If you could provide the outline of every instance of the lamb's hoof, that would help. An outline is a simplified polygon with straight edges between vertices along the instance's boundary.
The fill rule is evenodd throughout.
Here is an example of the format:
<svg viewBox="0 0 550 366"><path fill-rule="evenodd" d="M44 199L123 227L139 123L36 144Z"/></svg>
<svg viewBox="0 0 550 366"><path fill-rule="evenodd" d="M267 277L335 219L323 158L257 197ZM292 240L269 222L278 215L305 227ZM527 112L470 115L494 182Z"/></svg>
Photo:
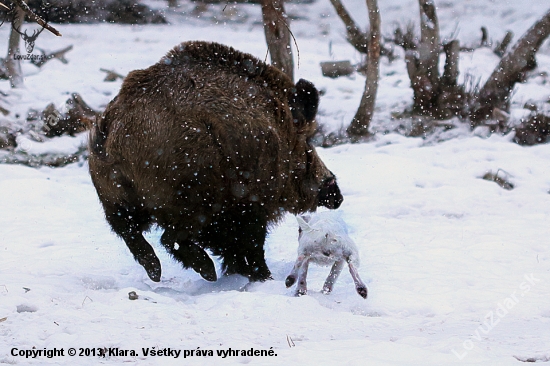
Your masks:
<svg viewBox="0 0 550 366"><path fill-rule="evenodd" d="M368 292L366 287L361 286L356 288L357 293L363 298L366 299L367 297Z"/></svg>
<svg viewBox="0 0 550 366"><path fill-rule="evenodd" d="M140 263L146 271L150 279L155 282L160 282L161 278L161 265L160 261L154 253L153 255L147 255L145 259L141 261L139 261Z"/></svg>
<svg viewBox="0 0 550 366"><path fill-rule="evenodd" d="M332 289L331 289L324 287L321 292L325 295L327 295L331 293Z"/></svg>
<svg viewBox="0 0 550 366"><path fill-rule="evenodd" d="M307 295L307 289L300 289L296 291L295 296L298 297L302 296Z"/></svg>
<svg viewBox="0 0 550 366"><path fill-rule="evenodd" d="M288 275L285 281L285 284L287 288L291 287L296 281L296 277L292 275Z"/></svg>

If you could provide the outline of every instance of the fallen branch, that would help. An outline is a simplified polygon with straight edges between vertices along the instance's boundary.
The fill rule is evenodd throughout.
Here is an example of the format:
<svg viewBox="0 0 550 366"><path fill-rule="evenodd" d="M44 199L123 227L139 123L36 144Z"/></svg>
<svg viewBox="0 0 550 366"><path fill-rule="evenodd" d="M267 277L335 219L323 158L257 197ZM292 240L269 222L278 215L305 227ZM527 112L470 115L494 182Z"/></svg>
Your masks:
<svg viewBox="0 0 550 366"><path fill-rule="evenodd" d="M352 74L355 70L354 66L352 65L350 61L346 60L347 61L329 61L320 63L322 74L323 76L333 78L337 78L341 76L347 76Z"/></svg>
<svg viewBox="0 0 550 366"><path fill-rule="evenodd" d="M492 181L496 183L501 187L504 189L508 190L512 190L514 188L514 184L510 182L509 176L510 175L501 169L498 169L496 173L494 173L490 171L483 175L482 178L483 180ZM501 172L502 170L504 177L499 177L499 172Z"/></svg>
<svg viewBox="0 0 550 366"><path fill-rule="evenodd" d="M78 93L73 93L66 103L67 113L64 114L57 110L53 104L48 105L42 113L42 119L44 122L43 130L46 137L50 137L59 136L63 134L68 134L72 136L89 128L94 124L98 116L98 112L89 107Z"/></svg>
<svg viewBox="0 0 550 366"><path fill-rule="evenodd" d="M120 78L122 80L126 77L112 70L104 69L105 68L100 68L100 71L107 73L106 77L105 77L104 81L108 82L112 82L115 81Z"/></svg>
<svg viewBox="0 0 550 366"><path fill-rule="evenodd" d="M65 54L69 51L73 49L73 45L71 45L67 47L58 51L48 54L43 50L39 49L43 56L38 59L33 59L32 58L31 63L40 68L41 67L48 61L52 59L56 59L60 60L63 64L67 64L68 60L65 58Z"/></svg>

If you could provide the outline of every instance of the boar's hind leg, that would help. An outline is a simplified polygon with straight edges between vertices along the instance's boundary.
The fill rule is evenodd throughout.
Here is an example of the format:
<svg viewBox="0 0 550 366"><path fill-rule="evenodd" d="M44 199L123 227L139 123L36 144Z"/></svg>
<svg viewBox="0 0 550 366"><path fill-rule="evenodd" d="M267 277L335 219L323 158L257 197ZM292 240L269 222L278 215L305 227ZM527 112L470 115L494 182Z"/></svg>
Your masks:
<svg viewBox="0 0 550 366"><path fill-rule="evenodd" d="M191 241L181 238L186 236L185 231L180 231L178 236L178 231L171 228L166 229L161 238L161 242L170 254L186 268L191 268L201 275L206 281L216 281L217 277L214 264L212 260L203 249Z"/></svg>
<svg viewBox="0 0 550 366"><path fill-rule="evenodd" d="M239 274L247 277L252 281L264 281L272 278L266 263L264 253L264 244L267 233L267 214L261 205L255 204L240 205L217 217L215 221L210 225L206 241L208 242L207 246L213 250L216 255L222 256L226 275Z"/></svg>
<svg viewBox="0 0 550 366"><path fill-rule="evenodd" d="M142 265L149 277L152 281L159 282L161 277L161 265L159 260L150 244L143 237L142 232L149 227L150 218L147 214L118 205L112 206L104 205L106 218L114 232L122 238L138 263Z"/></svg>

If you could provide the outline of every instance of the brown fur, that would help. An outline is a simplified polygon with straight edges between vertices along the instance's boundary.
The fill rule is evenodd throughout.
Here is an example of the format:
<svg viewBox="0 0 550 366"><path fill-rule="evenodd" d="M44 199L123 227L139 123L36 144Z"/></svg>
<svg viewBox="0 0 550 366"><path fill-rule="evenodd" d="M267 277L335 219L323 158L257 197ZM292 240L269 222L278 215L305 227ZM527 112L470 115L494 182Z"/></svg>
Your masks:
<svg viewBox="0 0 550 366"><path fill-rule="evenodd" d="M175 258L196 270L207 279L215 279L214 267L202 249L207 248L222 256L229 273L239 273L258 280L264 280L270 276L262 254L267 224L275 222L287 211L295 214L315 210L318 204L337 209L342 199L333 175L325 166L307 141L315 129L314 119L318 102L317 90L311 83L301 80L295 86L285 74L251 56L219 44L202 42L188 42L177 46L156 64L147 69L132 71L125 80L119 94L109 105L90 136L90 172L108 220L114 231L124 239L139 263L143 265L153 280L160 280L160 262L141 234L154 222L165 229L162 242Z"/></svg>

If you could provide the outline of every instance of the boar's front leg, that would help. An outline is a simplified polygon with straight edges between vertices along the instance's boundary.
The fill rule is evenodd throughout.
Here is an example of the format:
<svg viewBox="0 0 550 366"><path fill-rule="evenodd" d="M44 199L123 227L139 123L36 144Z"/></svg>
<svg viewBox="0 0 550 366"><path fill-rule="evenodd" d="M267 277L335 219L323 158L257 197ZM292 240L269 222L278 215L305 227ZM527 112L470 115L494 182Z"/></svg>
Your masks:
<svg viewBox="0 0 550 366"><path fill-rule="evenodd" d="M166 228L161 238L161 242L170 254L186 268L191 268L201 275L206 281L216 281L217 277L215 267L212 260L203 249L191 241L186 239L187 235L185 230L178 230L171 228Z"/></svg>
<svg viewBox="0 0 550 366"><path fill-rule="evenodd" d="M142 233L149 225L150 218L147 214L134 209L117 205L112 206L104 203L106 218L114 232L122 238L138 263L145 269L150 279L155 282L159 282L161 278L161 264L153 249L143 236Z"/></svg>
<svg viewBox="0 0 550 366"><path fill-rule="evenodd" d="M238 205L224 213L217 216L207 229L202 238L206 247L211 248L216 255L220 255L223 259L223 264L226 275L237 274L247 277L253 282L272 279L270 271L265 261L264 244L267 233L267 214L262 206L254 203Z"/></svg>
<svg viewBox="0 0 550 366"><path fill-rule="evenodd" d="M273 278L265 260L265 255L264 246L267 233L267 214L263 208L257 204L251 204L246 210L242 211L239 218L241 225L237 228L243 232L234 248L241 248L244 255L244 260L246 263L246 267L237 268L237 273L247 276L252 282L257 281L265 281Z"/></svg>

